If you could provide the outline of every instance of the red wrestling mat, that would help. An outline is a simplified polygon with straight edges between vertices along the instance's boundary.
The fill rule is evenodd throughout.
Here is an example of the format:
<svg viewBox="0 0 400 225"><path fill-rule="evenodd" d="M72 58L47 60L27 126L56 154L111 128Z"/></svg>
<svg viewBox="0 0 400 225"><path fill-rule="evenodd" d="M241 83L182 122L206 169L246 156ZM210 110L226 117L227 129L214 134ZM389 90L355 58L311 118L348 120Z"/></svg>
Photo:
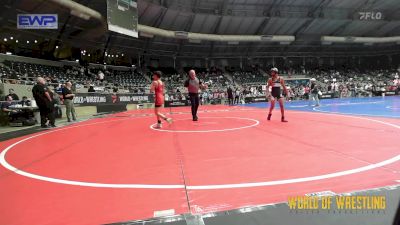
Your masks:
<svg viewBox="0 0 400 225"><path fill-rule="evenodd" d="M209 106L200 108L199 122L192 122L188 108L175 108L173 115L175 123L169 127L166 123L161 131L151 128L155 121L151 110L140 110L121 113L106 118L93 120L0 143L1 155L0 179L1 185L0 224L101 224L154 217L155 211L173 210L174 214L207 212L233 209L245 206L266 204L286 201L288 195L298 195L328 190L338 193L384 186L395 184L399 179L400 159L397 142L399 137L399 120L332 115L291 111L287 112L288 123L279 122L280 116L278 110L268 122L265 110L239 107Z"/></svg>

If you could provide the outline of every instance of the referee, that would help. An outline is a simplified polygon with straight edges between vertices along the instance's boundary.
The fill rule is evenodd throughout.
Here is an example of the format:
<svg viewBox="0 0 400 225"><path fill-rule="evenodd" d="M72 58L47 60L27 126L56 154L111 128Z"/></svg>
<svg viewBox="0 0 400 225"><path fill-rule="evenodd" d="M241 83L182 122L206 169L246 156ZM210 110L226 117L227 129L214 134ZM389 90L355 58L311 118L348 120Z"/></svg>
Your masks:
<svg viewBox="0 0 400 225"><path fill-rule="evenodd" d="M189 79L187 79L184 85L188 90L190 100L191 104L191 109L193 120L194 121L198 121L197 112L199 104L199 90L200 88L204 89L208 87L202 83L196 76L195 70L190 70L189 73Z"/></svg>

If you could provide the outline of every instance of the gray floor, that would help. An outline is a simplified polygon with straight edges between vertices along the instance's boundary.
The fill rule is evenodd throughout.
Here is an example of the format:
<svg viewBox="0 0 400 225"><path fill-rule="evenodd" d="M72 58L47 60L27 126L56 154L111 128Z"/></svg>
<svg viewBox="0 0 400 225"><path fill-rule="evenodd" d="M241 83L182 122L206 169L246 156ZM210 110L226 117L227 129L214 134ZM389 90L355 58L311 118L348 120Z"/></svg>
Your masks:
<svg viewBox="0 0 400 225"><path fill-rule="evenodd" d="M2 134L10 132L18 131L28 129L30 129L34 126L18 127L4 126L0 126L0 134Z"/></svg>
<svg viewBox="0 0 400 225"><path fill-rule="evenodd" d="M30 126L15 127L7 126L1 126L0 129L0 142L19 137L31 134L45 130L40 127L40 124L36 124L38 125ZM56 121L56 125L57 127L61 127L72 124L74 123L71 123L67 122L67 119L63 118L64 119L57 119ZM76 122L79 122L87 120L93 118L95 118L95 116L80 116Z"/></svg>
<svg viewBox="0 0 400 225"><path fill-rule="evenodd" d="M134 225L132 224L153 225L159 224L168 225L399 225L399 223L394 223L394 219L400 202L400 190L399 186L393 186L379 189L357 192L351 194L362 195L382 195L386 196L387 206L386 210L374 211L343 211L333 210L329 211L325 210L313 211L299 211L289 210L287 203L255 208L246 208L246 210L235 210L200 216L185 215L169 218L161 218L144 221L133 221L121 223L115 223L115 225ZM397 218L400 212L397 212Z"/></svg>

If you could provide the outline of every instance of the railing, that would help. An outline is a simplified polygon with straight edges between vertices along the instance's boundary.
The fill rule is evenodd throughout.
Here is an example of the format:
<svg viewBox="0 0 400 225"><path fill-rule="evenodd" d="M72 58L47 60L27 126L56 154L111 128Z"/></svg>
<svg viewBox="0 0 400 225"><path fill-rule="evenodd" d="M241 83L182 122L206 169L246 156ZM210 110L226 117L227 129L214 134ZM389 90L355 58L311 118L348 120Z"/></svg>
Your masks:
<svg viewBox="0 0 400 225"><path fill-rule="evenodd" d="M34 85L36 82L37 77L23 77L23 79L19 79L3 78L0 79L1 83L10 84L30 85ZM50 85L57 85L60 83L47 83Z"/></svg>
<svg viewBox="0 0 400 225"><path fill-rule="evenodd" d="M26 85L35 84L36 82L37 77L24 77L19 79L7 78L0 78L1 83L18 84L24 84ZM46 84L51 85L57 85L65 82L63 79L62 82L53 83L49 82ZM115 86L107 85L98 85L96 86L107 87L113 87ZM82 83L78 81L74 83L76 83L82 85L90 85L88 84L82 84ZM83 82L87 82L96 83L96 81L91 81L88 80ZM139 85L131 85L134 87L139 87Z"/></svg>
<svg viewBox="0 0 400 225"><path fill-rule="evenodd" d="M21 85L32 86L36 84L36 77L25 77L22 79L18 79L2 78L0 79L0 83L16 85ZM130 89L145 89L145 90L149 89L148 85L144 86L140 85L130 85L130 88L128 88L118 87L118 93L134 93L129 90ZM103 90L96 90L95 94L96 93L102 93L100 92L108 93L112 93L112 91L107 90L111 90L115 87L112 85L96 85L94 89L98 88L97 89L101 88ZM79 93L91 93L89 92L88 92L88 88L89 84L83 84L79 82L75 82L78 84L76 92ZM50 82L46 84L51 87L58 87L60 83L62 83L63 82L55 83Z"/></svg>

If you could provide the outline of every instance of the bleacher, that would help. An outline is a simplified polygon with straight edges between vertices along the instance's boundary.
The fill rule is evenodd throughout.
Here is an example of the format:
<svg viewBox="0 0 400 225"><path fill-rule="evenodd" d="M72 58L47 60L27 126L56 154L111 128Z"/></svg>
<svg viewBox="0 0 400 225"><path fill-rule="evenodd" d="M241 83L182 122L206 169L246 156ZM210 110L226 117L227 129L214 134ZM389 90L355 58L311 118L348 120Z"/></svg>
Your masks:
<svg viewBox="0 0 400 225"><path fill-rule="evenodd" d="M142 87L146 86L148 82L147 81L142 74L136 72L128 71L114 71L114 73L113 75L115 79L114 82L122 86L127 87L133 88L136 87ZM110 78L105 77L107 78L106 79L110 82Z"/></svg>
<svg viewBox="0 0 400 225"><path fill-rule="evenodd" d="M29 85L33 85L37 76L41 76L45 78L49 84L56 86L67 81L71 81L83 88L78 91L85 92L90 85L103 86L105 90L109 91L115 88L122 92L142 93L148 91L149 82L142 73L127 67L122 67L108 66L104 70L104 65L90 64L87 71L77 63L73 62L68 63L43 60L37 62L30 58L19 57L18 60L3 57L3 62L0 62L0 80L5 83ZM349 88L352 85L362 89L367 89L367 86L373 86L377 89L385 88L390 90L394 76L398 71L394 69L390 70L366 70L349 69L345 70L310 70L303 72L305 77L312 77L317 79L321 84L322 91L327 91L334 81L340 86ZM210 92L224 91L232 83L220 69L214 67L210 69L202 68L194 68L199 79L208 84ZM183 93L187 91L183 85L188 76L187 74L191 67L184 68L179 72L171 67L161 67L157 68L149 68L150 71L161 70L164 74L163 78L168 92L175 92L178 90ZM246 70L236 70L229 71L235 84L244 87L265 85L267 77L256 68ZM104 82L98 81L96 75L101 70L105 75ZM294 89L308 84L300 84L287 82L287 85ZM152 76L152 72L148 72L148 78Z"/></svg>
<svg viewBox="0 0 400 225"><path fill-rule="evenodd" d="M237 72L233 72L232 75L233 78L236 83L250 85L254 84L265 83L267 78L268 77L265 77L259 72L252 71L254 72L246 71L248 72L235 71Z"/></svg>
<svg viewBox="0 0 400 225"><path fill-rule="evenodd" d="M100 86L105 86L106 88L118 87L127 91L138 92L142 92L145 87L148 86L148 82L142 74L136 71L132 71L131 69L123 68L124 70L113 69L107 68L107 70L89 67L87 71L77 64L73 66L69 65L60 66L46 65L35 63L31 63L18 61L4 60L0 65L0 79L5 83L15 84L32 85L35 83L36 77L40 76L45 78L50 85L56 86L61 83L65 83L67 81L72 81L76 84L87 88L91 83ZM105 82L101 83L97 81L96 75L99 70L104 71L105 77Z"/></svg>

